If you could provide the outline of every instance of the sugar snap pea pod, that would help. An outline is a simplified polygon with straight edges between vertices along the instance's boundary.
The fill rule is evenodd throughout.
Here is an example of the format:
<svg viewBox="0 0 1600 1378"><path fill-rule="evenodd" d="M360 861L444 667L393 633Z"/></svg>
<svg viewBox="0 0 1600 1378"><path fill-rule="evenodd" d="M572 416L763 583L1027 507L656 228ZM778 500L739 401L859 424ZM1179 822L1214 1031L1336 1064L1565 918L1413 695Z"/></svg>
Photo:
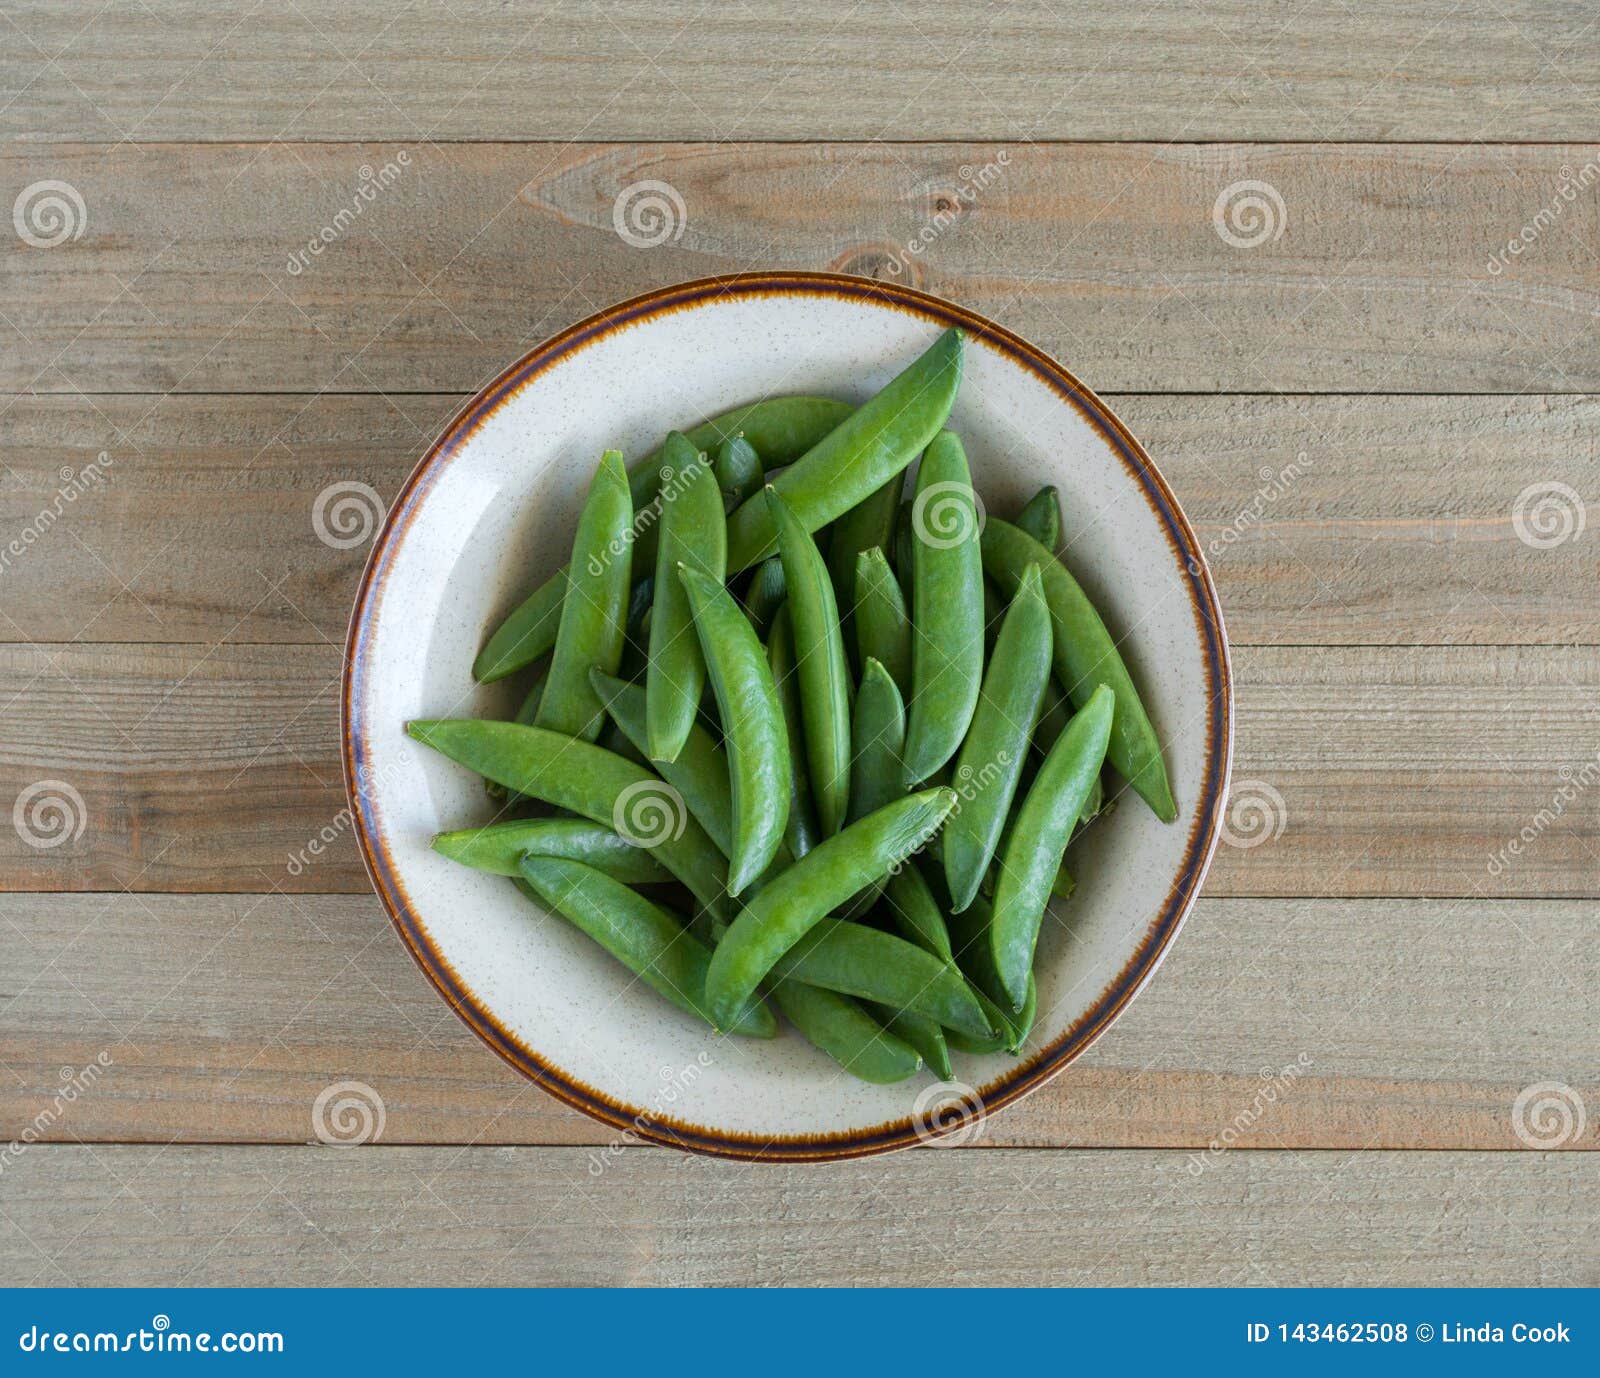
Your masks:
<svg viewBox="0 0 1600 1378"><path fill-rule="evenodd" d="M916 1051L934 1074L944 1080L952 1080L954 1073L950 1060L946 1034L937 1021L920 1014L908 1011L896 1011L884 1006L869 1004L868 1008L874 1017L880 1019L888 1032L906 1043ZM1004 1035L993 1033L991 1039L1000 1039Z"/></svg>
<svg viewBox="0 0 1600 1378"><path fill-rule="evenodd" d="M522 701L512 721L524 725L532 725L536 716L546 677L542 671L533 677ZM486 792L495 800L504 801L505 808L513 808L528 802L524 797L507 791L504 786L492 781L485 781Z"/></svg>
<svg viewBox="0 0 1600 1378"><path fill-rule="evenodd" d="M879 660L904 696L910 693L912 681L912 629L901 585L880 547L862 552L857 558L854 592L854 612L853 627L857 649L857 664L864 664L869 657Z"/></svg>
<svg viewBox="0 0 1600 1378"><path fill-rule="evenodd" d="M846 820L851 780L850 680L832 585L823 559L811 535L774 487L768 486L765 497L771 506L788 593L787 603L796 656L810 790L822 833L836 833Z"/></svg>
<svg viewBox="0 0 1600 1378"><path fill-rule="evenodd" d="M978 697L984 662L984 610L979 533L982 525L963 446L953 432L941 431L929 446L918 472L912 514L912 587L913 665L904 766L905 783L913 785L928 779L953 756L965 738Z"/></svg>
<svg viewBox="0 0 1600 1378"><path fill-rule="evenodd" d="M994 1030L967 984L955 968L904 939L875 928L825 917L781 956L771 968L776 981L794 980L930 1017L942 1024L981 1038Z"/></svg>
<svg viewBox="0 0 1600 1378"><path fill-rule="evenodd" d="M692 935L678 917L597 869L563 858L526 855L519 862L519 874L544 902L590 937L659 994L683 1010L705 1020L704 982L712 951ZM774 1037L777 1027L770 1010L756 997L745 1007L731 1025L730 1032L765 1038Z"/></svg>
<svg viewBox="0 0 1600 1378"><path fill-rule="evenodd" d="M990 933L995 969L1014 1010L1023 1006L1041 919L1071 833L1104 760L1111 730L1115 699L1111 690L1102 684L1070 722L1052 748L1020 807L1015 823L1003 847L995 888Z"/></svg>
<svg viewBox="0 0 1600 1378"><path fill-rule="evenodd" d="M877 1022L855 1001L830 991L786 981L775 988L772 995L779 1008L808 1041L864 1081L880 1084L899 1082L914 1074L922 1064L916 1051Z"/></svg>
<svg viewBox="0 0 1600 1378"><path fill-rule="evenodd" d="M1042 759L1064 728L1072 713L1071 702L1053 676L1048 683L1041 701L1039 715L1031 741L1032 750Z"/></svg>
<svg viewBox="0 0 1600 1378"><path fill-rule="evenodd" d="M726 864L712 841L657 775L601 747L542 728L478 720L415 720L407 725L409 735L469 769L511 789L613 828L622 837L646 848L707 907L719 915L732 912L726 892Z"/></svg>
<svg viewBox="0 0 1600 1378"><path fill-rule="evenodd" d="M766 884L745 904L718 945L708 977L707 996L717 1017L733 1017L780 957L820 919L923 846L955 804L954 792L935 788L898 800L831 836Z"/></svg>
<svg viewBox="0 0 1600 1378"><path fill-rule="evenodd" d="M758 565L744 598L744 603L750 622L764 636L770 629L773 617L788 594L781 559L772 557Z"/></svg>
<svg viewBox="0 0 1600 1378"><path fill-rule="evenodd" d="M891 545L904 482L903 475L898 474L846 512L833 523L827 561L848 649L853 652L852 624L857 580L857 565L860 554L873 548L888 549ZM861 661L854 660L858 669Z"/></svg>
<svg viewBox="0 0 1600 1378"><path fill-rule="evenodd" d="M608 450L595 473L575 535L559 629L535 725L593 742L603 723L603 712L587 676L594 665L615 674L622 658L631 577L631 501L621 454Z"/></svg>
<svg viewBox="0 0 1600 1378"><path fill-rule="evenodd" d="M713 450L730 437L741 436L747 449L762 456L774 468L791 463L835 429L855 409L851 404L831 398L798 395L776 397L736 408L692 427L686 437L697 450ZM497 628L474 661L473 675L480 683L505 677L550 651L555 642L567 571L561 570L541 584ZM654 503L659 493L661 449L657 449L629 469L629 482L633 508L638 514ZM634 562L645 568L654 567L653 527L641 529ZM759 490L761 461L757 458L755 472L744 477L740 501ZM741 451L740 464L748 462Z"/></svg>
<svg viewBox="0 0 1600 1378"><path fill-rule="evenodd" d="M1116 707L1108 760L1163 821L1173 821L1177 813L1157 736L1129 673L1104 622L1070 573L1043 546L1011 524L992 518L985 525L982 540L984 568L1008 594L1014 591L1028 564L1040 564L1044 591L1054 626L1054 671L1075 705L1082 707L1098 685L1108 686L1115 696Z"/></svg>
<svg viewBox="0 0 1600 1378"><path fill-rule="evenodd" d="M662 472L672 471L672 477L663 479L662 507L646 677L648 745L645 749L652 760L670 762L676 758L693 724L705 684L705 665L684 589L674 574L679 565L699 570L720 584L725 568L725 525L721 496L707 462L680 433L671 434L664 449Z"/></svg>
<svg viewBox="0 0 1600 1378"><path fill-rule="evenodd" d="M897 518L892 553L892 565L903 586L911 580L913 569L913 556L914 538L911 523L913 504L908 498L901 504Z"/></svg>
<svg viewBox="0 0 1600 1378"><path fill-rule="evenodd" d="M960 384L963 342L959 329L948 329L918 359L772 481L809 531L832 521L904 470L944 424ZM765 503L752 498L729 515L729 570L743 569L772 553L776 537L772 514ZM762 451L765 461L772 466L772 456Z"/></svg>
<svg viewBox="0 0 1600 1378"><path fill-rule="evenodd" d="M905 714L899 691L880 662L869 658L857 693L852 715L852 757L850 794L846 819L852 823L906 793L900 781L901 755L905 732ZM847 914L854 918L872 905L882 888L882 880L872 882L855 900Z"/></svg>
<svg viewBox="0 0 1600 1378"><path fill-rule="evenodd" d="M1058 490L1053 486L1044 486L1022 508L1014 524L1054 554L1060 546L1062 521Z"/></svg>
<svg viewBox="0 0 1600 1378"><path fill-rule="evenodd" d="M676 760L651 763L668 785L678 792L691 816L696 819L726 857L732 847L732 802L727 755L707 730L693 722ZM594 671L593 679L598 694L617 728L640 750L647 734L647 697L639 687Z"/></svg>
<svg viewBox="0 0 1600 1378"><path fill-rule="evenodd" d="M1053 631L1042 591L1039 567L1027 569L1001 627L967 736L961 747L954 780L964 802L941 834L943 860L952 906L959 911L971 902L998 846L1027 756L1029 741L1050 673Z"/></svg>
<svg viewBox="0 0 1600 1378"><path fill-rule="evenodd" d="M733 436L723 441L718 447L713 472L717 483L724 513L731 511L760 491L763 475L762 461L754 448L741 437Z"/></svg>
<svg viewBox="0 0 1600 1378"><path fill-rule="evenodd" d="M1020 1047L1032 1020L1030 1010L1035 998L1035 984L1030 972L1027 998L1021 1015L1012 1010L995 968L990 938L991 909L988 901L980 897L960 913L949 913L948 922L956 963L966 976L991 1022L1001 1022L1003 1035L999 1046L1014 1052ZM950 1042L959 1047L965 1035L947 1034ZM978 1052L998 1051L996 1047L971 1047L963 1050ZM1022 1021L1025 1014L1028 1018L1025 1026Z"/></svg>
<svg viewBox="0 0 1600 1378"><path fill-rule="evenodd" d="M952 944L944 913L917 865L908 864L893 872L884 884L885 911L903 936L945 961L952 961Z"/></svg>
<svg viewBox="0 0 1600 1378"><path fill-rule="evenodd" d="M677 572L687 594L724 729L731 789L732 827L728 890L736 896L767 869L782 842L790 799L790 759L782 709L765 652L745 616L721 582L682 565Z"/></svg>
<svg viewBox="0 0 1600 1378"><path fill-rule="evenodd" d="M804 740L794 648L788 607L786 603L778 608L768 635L769 664L782 708L791 763L791 800L783 839L790 854L797 859L809 852L821 838L812 804L804 761Z"/></svg>
<svg viewBox="0 0 1600 1378"><path fill-rule="evenodd" d="M438 833L432 841L433 848L449 858L474 869L506 876L519 875L518 860L525 854L580 862L627 884L657 884L670 882L674 877L649 851L624 839L609 828L586 819L538 818L501 822L482 827Z"/></svg>

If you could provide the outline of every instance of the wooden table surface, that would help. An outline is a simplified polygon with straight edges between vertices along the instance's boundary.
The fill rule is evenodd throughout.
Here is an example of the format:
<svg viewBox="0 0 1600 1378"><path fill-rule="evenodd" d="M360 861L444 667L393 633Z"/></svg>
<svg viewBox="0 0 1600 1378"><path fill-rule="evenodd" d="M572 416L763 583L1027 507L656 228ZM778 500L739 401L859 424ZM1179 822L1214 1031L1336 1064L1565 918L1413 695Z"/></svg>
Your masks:
<svg viewBox="0 0 1600 1378"><path fill-rule="evenodd" d="M378 3L0 0L0 186L14 216L0 243L0 671L8 728L0 766L0 936L0 1258L7 1283L613 1282L1600 1283L1600 1155L1600 1084L1600 531L1583 529L1600 491L1600 20L1567 0L934 4ZM694 276L774 265L899 277L980 310L1047 348L1105 396L1149 447L1209 548L1233 640L1239 709L1232 830L1185 932L1152 985L1087 1056L964 1146L824 1168L749 1168L632 1145L542 1095L478 1044L415 970L370 891L348 833L335 740L343 631L368 544L318 538L332 485L365 484L385 502L465 395L549 333L627 295ZM375 1142L329 1148L313 1125L319 1095L350 1081L383 1106ZM664 242L640 248L615 228L640 182L666 183L677 203ZM1265 1072L1292 1065L1292 1085L1267 1099ZM328 849L305 866L291 860L326 829Z"/></svg>

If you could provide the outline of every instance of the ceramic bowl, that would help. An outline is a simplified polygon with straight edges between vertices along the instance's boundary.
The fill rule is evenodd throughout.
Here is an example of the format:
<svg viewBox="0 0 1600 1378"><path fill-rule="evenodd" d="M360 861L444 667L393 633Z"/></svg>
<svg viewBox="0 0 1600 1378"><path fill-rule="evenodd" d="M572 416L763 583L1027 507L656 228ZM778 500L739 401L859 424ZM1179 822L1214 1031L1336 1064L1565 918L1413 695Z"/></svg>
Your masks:
<svg viewBox="0 0 1600 1378"><path fill-rule="evenodd" d="M1155 970L1198 892L1217 837L1230 760L1231 702L1227 647L1215 592L1195 535L1147 454L1098 398L1040 350L966 309L905 288L826 274L771 273L709 279L651 293L578 324L528 354L475 396L423 459L390 508L360 587L350 632L343 696L345 768L357 833L375 886L406 945L443 996L490 1047L556 1097L619 1130L693 1151L760 1160L836 1159L884 1151L949 1134L971 1136L987 1116L1049 1079L1101 1035ZM480 780L405 736L408 719L512 714L518 681L480 687L468 670L485 635L532 585L564 564L583 493L602 449L644 455L667 431L764 395L798 391L865 400L951 324L968 332L965 377L949 424L963 436L979 494L991 512L1009 515L1046 482L1062 493L1064 558L1113 629L1163 742L1180 816L1164 826L1130 793L1072 851L1078 891L1046 918L1038 954L1039 1018L1022 1057L955 1055L958 1084L940 1085L927 1073L894 1087L860 1084L788 1029L768 1042L720 1038L643 987L579 932L529 903L506 880L466 870L429 849L435 831L488 821L494 812Z"/></svg>

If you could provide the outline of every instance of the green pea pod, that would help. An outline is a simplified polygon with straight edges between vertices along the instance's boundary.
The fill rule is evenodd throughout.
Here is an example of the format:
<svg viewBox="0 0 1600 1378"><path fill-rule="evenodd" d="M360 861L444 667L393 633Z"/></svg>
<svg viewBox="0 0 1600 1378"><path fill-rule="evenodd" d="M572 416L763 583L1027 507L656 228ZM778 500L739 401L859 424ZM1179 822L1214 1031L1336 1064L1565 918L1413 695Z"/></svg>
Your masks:
<svg viewBox="0 0 1600 1378"><path fill-rule="evenodd" d="M887 1031L907 1044L919 1055L934 1074L943 1080L952 1080L954 1076L945 1032L936 1021L923 1015L907 1011L896 1011L884 1006L869 1006L870 1013L881 1021ZM991 1039L1001 1039L1003 1034L991 1034Z"/></svg>
<svg viewBox="0 0 1600 1378"><path fill-rule="evenodd" d="M852 632L859 556L872 548L883 550L891 545L904 482L903 475L897 474L885 484L839 517L832 527L827 562L848 650L854 652L856 642ZM854 663L859 671L861 661L857 658Z"/></svg>
<svg viewBox="0 0 1600 1378"><path fill-rule="evenodd" d="M822 917L910 856L932 836L955 803L954 792L936 788L915 794L878 810L827 839L760 889L743 907L716 949L706 990L714 1013L732 1019L776 962Z"/></svg>
<svg viewBox="0 0 1600 1378"><path fill-rule="evenodd" d="M718 487L724 514L731 511L760 491L763 477L762 461L754 448L741 437L733 436L723 441L718 448L713 471Z"/></svg>
<svg viewBox="0 0 1600 1378"><path fill-rule="evenodd" d="M749 619L761 635L769 633L772 621L787 595L787 587L781 559L774 557L761 563L757 568L744 597L744 605Z"/></svg>
<svg viewBox="0 0 1600 1378"><path fill-rule="evenodd" d="M523 699L512 721L524 725L533 725L537 713L539 702L542 697L546 676L543 671L533 676ZM486 791L491 798L502 802L505 809L518 807L528 802L524 797L506 790L504 786L492 781L485 781Z"/></svg>
<svg viewBox="0 0 1600 1378"><path fill-rule="evenodd" d="M808 530L815 530L838 517L905 470L946 421L962 377L962 332L953 328L945 331L923 355L772 481ZM751 499L729 517L729 570L744 569L769 555L775 546L776 528L766 503ZM769 466L773 457L762 451Z"/></svg>
<svg viewBox="0 0 1600 1378"><path fill-rule="evenodd" d="M782 983L772 993L779 1008L811 1044L834 1059L854 1075L868 1083L887 1084L904 1080L919 1070L922 1061L913 1048L888 1031L854 1001L830 991L794 983Z"/></svg>
<svg viewBox="0 0 1600 1378"><path fill-rule="evenodd" d="M791 795L790 760L783 714L766 654L745 616L721 582L682 565L677 572L687 592L695 626L723 724L731 785L732 831L728 887L730 895L738 895L768 868L782 842Z"/></svg>
<svg viewBox="0 0 1600 1378"><path fill-rule="evenodd" d="M967 1047L962 1050L976 1052L994 1052L1003 1048L1015 1052L1020 1048L1032 1021L1030 1010L1036 999L1034 980L1030 972L1027 998L1021 1015L1011 1009L994 964L991 940L991 909L987 900L978 898L962 912L949 914L947 920L956 963L966 976L990 1020L1001 1025L1002 1036L997 1047L989 1046ZM959 1040L966 1036L950 1034L949 1039L954 1046L963 1046Z"/></svg>
<svg viewBox="0 0 1600 1378"><path fill-rule="evenodd" d="M574 540L561 619L544 692L534 725L593 742L603 724L603 711L588 679L589 668L598 665L608 673L616 673L622 657L631 577L631 500L621 454L608 450L595 473Z"/></svg>
<svg viewBox="0 0 1600 1378"><path fill-rule="evenodd" d="M884 667L874 659L868 659L853 709L851 787L846 821L854 822L906 793L899 780L905 731L905 714L899 692ZM882 890L882 880L872 882L853 902L848 913L851 918L867 911Z"/></svg>
<svg viewBox="0 0 1600 1378"><path fill-rule="evenodd" d="M432 841L433 848L449 858L474 869L504 876L519 875L518 860L525 854L580 862L626 884L655 884L671 882L673 875L648 851L624 839L609 828L586 819L540 818L507 821L483 827L438 833Z"/></svg>
<svg viewBox="0 0 1600 1378"><path fill-rule="evenodd" d="M859 664L864 664L869 657L880 661L904 697L910 693L912 684L912 628L900 582L890 567L882 549L874 548L863 552L857 557L854 592L854 630Z"/></svg>
<svg viewBox="0 0 1600 1378"><path fill-rule="evenodd" d="M665 782L651 772L597 746L546 729L479 720L415 720L406 727L412 737L462 765L511 789L612 828L621 836L646 848L708 908L725 916L731 909L726 892L726 864L712 841Z"/></svg>
<svg viewBox="0 0 1600 1378"><path fill-rule="evenodd" d="M920 869L915 865L906 865L891 874L884 887L886 912L903 936L947 962L953 960L951 939L944 914Z"/></svg>
<svg viewBox="0 0 1600 1378"><path fill-rule="evenodd" d="M1042 699L1038 719L1030 742L1033 753L1042 759L1070 719L1072 711L1070 700L1053 677L1046 687ZM1053 649L1053 633L1052 629L1052 653Z"/></svg>
<svg viewBox="0 0 1600 1378"><path fill-rule="evenodd" d="M1002 853L990 926L995 968L1013 1009L1022 1009L1040 923L1069 838L1104 760L1112 726L1115 697L1110 689L1101 685L1068 725L1051 750L1023 802Z"/></svg>
<svg viewBox="0 0 1600 1378"><path fill-rule="evenodd" d="M1044 486L1022 508L1014 525L1054 553L1060 548L1062 521L1058 490L1053 486Z"/></svg>
<svg viewBox="0 0 1600 1378"><path fill-rule="evenodd" d="M908 499L901 503L896 523L894 543L892 549L892 566L903 586L912 578L914 562L913 558L914 538L911 522L913 503Z"/></svg>
<svg viewBox="0 0 1600 1378"><path fill-rule="evenodd" d="M1003 623L955 773L956 786L964 802L942 833L943 860L952 906L959 911L971 902L998 846L1027 756L1029 741L1050 673L1052 628L1037 566L1031 566L1025 573Z"/></svg>
<svg viewBox="0 0 1600 1378"><path fill-rule="evenodd" d="M911 522L913 530L912 563L913 686L909 701L904 776L907 786L924 782L949 761L965 738L978 697L984 662L983 579L978 535L982 524L963 447L953 432L941 431L929 446L918 472Z"/></svg>
<svg viewBox="0 0 1600 1378"><path fill-rule="evenodd" d="M851 765L849 677L835 599L825 564L814 540L775 488L768 486L765 495L772 508L788 595L787 602L795 648L810 790L824 836L837 832L847 818Z"/></svg>
<svg viewBox="0 0 1600 1378"><path fill-rule="evenodd" d="M685 435L696 450L707 451L722 445L729 437L742 436L750 453L761 455L774 468L791 463L839 426L855 410L851 404L829 398L797 395L776 397L736 408L691 428ZM501 679L549 652L555 643L567 577L565 568L542 583L497 628L474 661L473 677L482 683ZM654 502L659 491L661 450L657 449L629 469L629 481L633 510L641 513ZM634 560L643 567L654 566L653 528L643 530ZM761 460L757 458L755 473L747 478L740 501L759 490Z"/></svg>
<svg viewBox="0 0 1600 1378"><path fill-rule="evenodd" d="M778 607L768 637L769 664L783 711L791 765L791 798L784 839L790 854L797 859L809 852L821 839L812 804L803 756L804 744L798 677L795 668L795 654L788 607L786 603Z"/></svg>
<svg viewBox="0 0 1600 1378"><path fill-rule="evenodd" d="M725 523L720 492L706 462L681 434L675 432L666 443L663 473L672 470L672 478L663 478L661 519L646 678L648 745L643 748L652 760L669 762L676 759L694 722L705 684L706 670L685 591L673 572L681 565L698 570L720 584L725 572Z"/></svg>
<svg viewBox="0 0 1600 1378"><path fill-rule="evenodd" d="M1054 671L1075 705L1084 706L1097 686L1107 686L1115 696L1116 709L1107 759L1162 820L1172 822L1177 813L1157 736L1129 673L1104 622L1070 573L1039 543L1008 523L990 518L983 531L982 546L985 569L1007 593L1014 592L1028 564L1041 565L1044 592L1054 626Z"/></svg>
<svg viewBox="0 0 1600 1378"><path fill-rule="evenodd" d="M725 857L732 849L732 802L727 755L722 748L699 723L692 723L678 756L672 761L657 761L652 764L665 781L680 795L690 815L697 820ZM619 730L640 750L647 734L647 696L639 687L595 671L592 677L598 694Z"/></svg>
<svg viewBox="0 0 1600 1378"><path fill-rule="evenodd" d="M519 863L520 875L544 902L594 940L656 992L684 1011L703 1019L707 1017L704 1000L705 978L712 951L687 931L681 919L602 872L570 859L525 855ZM756 998L733 1021L730 1032L768 1039L776 1034L776 1024L770 1010Z"/></svg>
<svg viewBox="0 0 1600 1378"><path fill-rule="evenodd" d="M773 964L772 975L777 981L794 980L919 1014L980 1038L994 1031L961 975L951 966L900 937L864 925L824 917Z"/></svg>

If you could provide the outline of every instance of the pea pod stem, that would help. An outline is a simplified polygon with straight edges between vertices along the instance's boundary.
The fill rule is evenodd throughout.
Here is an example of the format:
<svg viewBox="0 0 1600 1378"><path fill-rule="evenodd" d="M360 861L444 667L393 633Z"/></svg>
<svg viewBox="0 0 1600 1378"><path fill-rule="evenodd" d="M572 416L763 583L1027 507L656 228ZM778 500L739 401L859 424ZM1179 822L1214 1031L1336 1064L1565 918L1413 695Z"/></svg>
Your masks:
<svg viewBox="0 0 1600 1378"><path fill-rule="evenodd" d="M1054 554L1060 546L1062 522L1058 490L1053 485L1040 488L1019 512L1015 525Z"/></svg>

